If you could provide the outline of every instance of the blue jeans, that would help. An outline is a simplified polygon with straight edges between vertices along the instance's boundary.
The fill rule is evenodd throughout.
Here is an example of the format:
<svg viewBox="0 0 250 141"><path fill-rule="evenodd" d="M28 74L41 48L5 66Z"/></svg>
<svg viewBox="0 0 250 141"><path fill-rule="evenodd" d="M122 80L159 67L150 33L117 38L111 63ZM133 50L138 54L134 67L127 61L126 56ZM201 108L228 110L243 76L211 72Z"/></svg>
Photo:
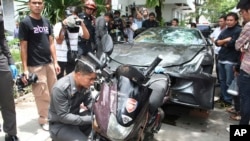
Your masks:
<svg viewBox="0 0 250 141"><path fill-rule="evenodd" d="M228 94L227 91L227 90L231 83L234 78L233 66L235 65L231 64L223 64L219 62L218 65L219 72L219 76L221 92L221 97L220 95L221 100L230 104L232 104L232 95Z"/></svg>
<svg viewBox="0 0 250 141"><path fill-rule="evenodd" d="M250 74L248 74L242 70L240 71L239 82L238 80L239 84L240 101L240 111L241 119L239 124L242 125L249 125L250 117L250 85L249 87L250 81Z"/></svg>

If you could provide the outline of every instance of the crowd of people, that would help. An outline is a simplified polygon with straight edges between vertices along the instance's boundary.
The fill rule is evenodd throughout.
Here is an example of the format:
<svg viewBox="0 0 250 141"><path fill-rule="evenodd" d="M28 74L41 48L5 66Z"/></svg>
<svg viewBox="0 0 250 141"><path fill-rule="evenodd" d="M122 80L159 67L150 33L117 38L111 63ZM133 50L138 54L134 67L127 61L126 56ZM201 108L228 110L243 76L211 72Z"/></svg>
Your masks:
<svg viewBox="0 0 250 141"><path fill-rule="evenodd" d="M32 73L37 75L38 79L37 83L32 84L32 92L34 95L37 108L38 118L38 122L43 130L49 131L51 136L54 141L63 141L87 139L90 132L92 120L90 114L91 105L89 88L94 82L96 78L96 69L95 65L81 57L90 51L100 57L102 50L101 39L106 34L112 34L112 30L119 30L124 37L124 41L133 42L133 38L137 29L143 28L158 27L159 23L156 19L155 13L149 12L146 8L136 9L135 16L131 15L127 17L121 16L119 11L112 12L109 5L104 14L96 18L93 16L96 9L95 1L89 0L84 3L84 9L73 6L67 8L65 18L60 22L55 24L53 29L50 21L41 15L44 5L44 0L29 0L28 5L30 9L30 14L25 17L17 26L15 30L15 38L19 38L20 42L21 58L23 71L22 80L23 84L28 84L29 75ZM226 15L219 18L219 25L210 36L215 45L216 72L221 91L220 102L222 107L228 107L227 111L234 114L230 117L235 120L239 120L239 125L248 125L250 120L250 88L247 83L250 82L250 47L245 45L250 41L250 2L247 0L240 0L237 6L245 23L244 27L240 27L238 14L231 12ZM4 120L3 127L4 132L6 132L5 141L18 141L16 125L16 117L14 100L13 95L13 79L15 79L17 74L17 70L6 42L4 34L3 19L0 15L0 74L4 77L0 79L0 98L0 102L1 112ZM236 77L238 77L239 95L235 96L228 94L227 90L232 81ZM77 51L76 61L73 63L68 61L67 53L69 49L72 51ZM174 18L171 22L171 26L179 26L179 20ZM191 27L196 28L195 23ZM84 112L79 113L80 109Z"/></svg>
<svg viewBox="0 0 250 141"><path fill-rule="evenodd" d="M226 111L232 114L229 118L233 120L239 121L239 125L249 125L250 117L250 96L249 94L250 90L248 86L250 73L249 56L249 43L248 45L250 34L249 26L250 16L250 2L247 0L240 0L236 6L239 11L239 15L242 17L243 21L242 25L239 24L239 18L237 13L231 12L226 15L219 18L219 27L216 28L210 36L215 45L214 46L215 57L216 67L217 81L220 87L220 97L218 102L222 108L226 107ZM229 87L235 78L237 81L238 89L238 95L233 95L228 92ZM230 132L229 126L226 130Z"/></svg>

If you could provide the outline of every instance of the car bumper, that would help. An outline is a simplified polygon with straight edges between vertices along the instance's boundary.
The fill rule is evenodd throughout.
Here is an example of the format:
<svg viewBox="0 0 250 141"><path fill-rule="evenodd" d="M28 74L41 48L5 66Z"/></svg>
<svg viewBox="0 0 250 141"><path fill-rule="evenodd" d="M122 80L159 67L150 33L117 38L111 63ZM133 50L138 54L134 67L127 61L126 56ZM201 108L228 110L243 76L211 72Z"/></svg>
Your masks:
<svg viewBox="0 0 250 141"><path fill-rule="evenodd" d="M192 107L209 110L214 108L214 100L215 86L216 78L211 75L205 73L201 73L199 74L184 74L186 75L180 74L170 74L171 80L171 85L169 101L175 103Z"/></svg>

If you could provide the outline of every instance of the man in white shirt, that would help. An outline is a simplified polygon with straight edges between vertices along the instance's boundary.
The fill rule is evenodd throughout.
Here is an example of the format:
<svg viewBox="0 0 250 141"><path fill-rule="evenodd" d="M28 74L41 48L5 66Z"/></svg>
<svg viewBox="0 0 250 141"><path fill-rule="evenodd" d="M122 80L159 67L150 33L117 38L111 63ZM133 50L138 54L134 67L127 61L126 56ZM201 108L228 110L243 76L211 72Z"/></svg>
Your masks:
<svg viewBox="0 0 250 141"><path fill-rule="evenodd" d="M221 32L222 31L226 28L226 16L222 16L219 18L218 25L219 23L219 27L215 28L215 30L211 33L210 37L213 42L213 44L216 39L217 39ZM219 84L219 80L218 65L218 55L221 48L222 47L216 46L214 43L213 47L214 45L215 60L216 65L215 68L216 66L216 70L217 80Z"/></svg>
<svg viewBox="0 0 250 141"><path fill-rule="evenodd" d="M69 63L67 59L67 55L68 47L65 38L65 32L67 32L69 40L70 45L70 49L73 51L78 51L78 36L80 36L82 38L88 39L89 37L89 33L84 23L81 19L78 18L77 13L78 15L77 8L78 7L73 6L68 8L70 16L69 16L61 22L56 23L54 27L54 34L56 42L55 41L56 52L58 63L61 68L61 72L57 75L57 79L59 79L64 76L66 70L66 74L67 74L73 71L75 66L75 64ZM78 21L79 25L75 23Z"/></svg>
<svg viewBox="0 0 250 141"><path fill-rule="evenodd" d="M124 29L124 33L127 35L128 39L127 37L128 40L126 40L130 43L134 42L133 41L134 34L135 30L139 29L138 28L137 24L134 22L134 18L131 14L128 18L129 18L127 24L126 22L127 26L126 24L127 27Z"/></svg>

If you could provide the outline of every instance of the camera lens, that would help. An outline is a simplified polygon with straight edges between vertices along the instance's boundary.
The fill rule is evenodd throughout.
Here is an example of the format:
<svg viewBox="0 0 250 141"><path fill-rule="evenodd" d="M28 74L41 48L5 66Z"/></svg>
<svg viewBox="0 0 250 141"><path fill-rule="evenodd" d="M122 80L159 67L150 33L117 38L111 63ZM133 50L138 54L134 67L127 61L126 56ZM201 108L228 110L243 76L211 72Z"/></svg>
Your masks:
<svg viewBox="0 0 250 141"><path fill-rule="evenodd" d="M81 21L76 21L75 24L77 25L81 25Z"/></svg>

